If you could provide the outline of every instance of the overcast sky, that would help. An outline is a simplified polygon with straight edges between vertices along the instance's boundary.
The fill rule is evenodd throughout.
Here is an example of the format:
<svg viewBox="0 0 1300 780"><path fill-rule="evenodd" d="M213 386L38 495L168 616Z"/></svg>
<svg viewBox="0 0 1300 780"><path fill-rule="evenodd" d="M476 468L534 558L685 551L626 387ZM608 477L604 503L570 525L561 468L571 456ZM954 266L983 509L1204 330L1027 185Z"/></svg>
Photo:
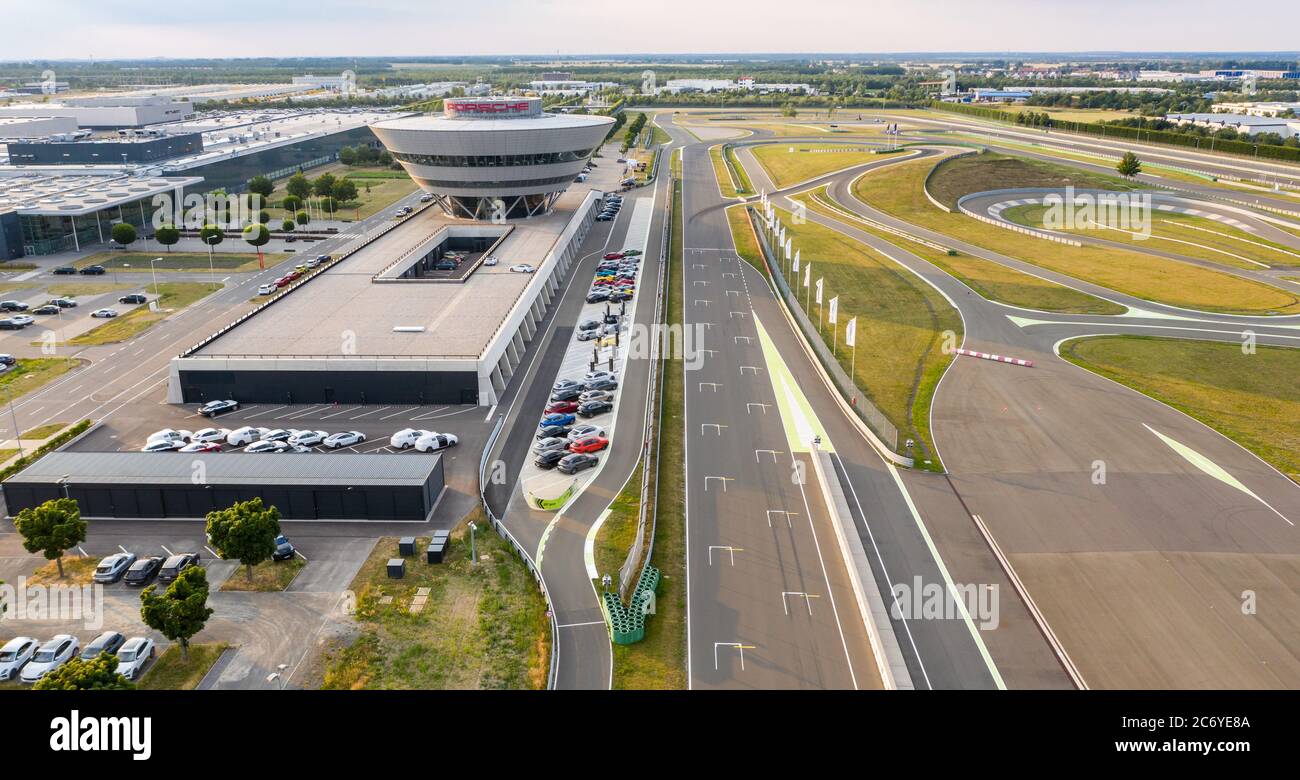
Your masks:
<svg viewBox="0 0 1300 780"><path fill-rule="evenodd" d="M357 56L419 56L423 55L744 52L1052 51L1280 51L1300 48L1296 30L1300 7L1275 2L1259 14L1208 0L681 0L651 0L629 3L589 0L231 0L167 3L137 0L15 0L0 15L0 60L77 58L212 57L346 55Z"/></svg>

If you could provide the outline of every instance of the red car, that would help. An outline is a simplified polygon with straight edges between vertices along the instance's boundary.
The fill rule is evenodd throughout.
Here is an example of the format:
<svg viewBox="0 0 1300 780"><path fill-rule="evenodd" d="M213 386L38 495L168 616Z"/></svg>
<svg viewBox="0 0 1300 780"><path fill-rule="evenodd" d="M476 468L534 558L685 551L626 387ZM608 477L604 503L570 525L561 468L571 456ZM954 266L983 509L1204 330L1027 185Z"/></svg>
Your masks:
<svg viewBox="0 0 1300 780"><path fill-rule="evenodd" d="M609 286L615 284L616 279L612 278L606 277L596 279L593 284L596 286Z"/></svg>
<svg viewBox="0 0 1300 780"><path fill-rule="evenodd" d="M276 280L274 284L277 288L281 288L286 286L292 283L293 279L289 276L286 275Z"/></svg>
<svg viewBox="0 0 1300 780"><path fill-rule="evenodd" d="M600 451L608 447L609 441L607 438L595 436L581 438L573 442L568 446L571 453L590 453Z"/></svg>
<svg viewBox="0 0 1300 780"><path fill-rule="evenodd" d="M604 255L603 258L605 260L619 260L624 259L625 255L619 252L612 252Z"/></svg>
<svg viewBox="0 0 1300 780"><path fill-rule="evenodd" d="M571 413L576 411L578 404L574 401L557 401L548 405L545 409L546 414L561 413Z"/></svg>

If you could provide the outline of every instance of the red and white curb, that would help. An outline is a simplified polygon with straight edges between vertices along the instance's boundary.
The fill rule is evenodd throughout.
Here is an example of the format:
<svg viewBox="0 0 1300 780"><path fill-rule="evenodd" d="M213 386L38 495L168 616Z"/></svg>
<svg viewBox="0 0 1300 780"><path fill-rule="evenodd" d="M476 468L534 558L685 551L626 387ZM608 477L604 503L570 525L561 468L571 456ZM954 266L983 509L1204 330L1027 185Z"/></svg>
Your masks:
<svg viewBox="0 0 1300 780"><path fill-rule="evenodd" d="M954 354L972 357L1004 363L1027 367L1034 367L1033 360L1028 360L993 354L961 348L953 349Z"/></svg>

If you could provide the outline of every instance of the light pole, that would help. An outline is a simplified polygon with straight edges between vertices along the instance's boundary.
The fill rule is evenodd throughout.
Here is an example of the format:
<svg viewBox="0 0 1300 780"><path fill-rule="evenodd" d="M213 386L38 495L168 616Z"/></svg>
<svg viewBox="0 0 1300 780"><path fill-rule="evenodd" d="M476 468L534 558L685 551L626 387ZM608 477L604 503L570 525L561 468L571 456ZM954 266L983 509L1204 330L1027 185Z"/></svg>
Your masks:
<svg viewBox="0 0 1300 780"><path fill-rule="evenodd" d="M470 560L471 566L474 566L476 562L475 539L476 524L471 520L468 524L471 540L470 538L471 551Z"/></svg>
<svg viewBox="0 0 1300 780"><path fill-rule="evenodd" d="M267 682L277 684L279 690L284 691L284 682L283 673L288 668L287 664L282 663L277 666L278 671L270 673L266 678Z"/></svg>
<svg viewBox="0 0 1300 780"><path fill-rule="evenodd" d="M156 295L160 295L156 276L156 268L155 263L163 260L165 258L157 257L150 261L152 279L153 279L154 292Z"/></svg>
<svg viewBox="0 0 1300 780"><path fill-rule="evenodd" d="M68 482L70 475L65 474L60 477L58 484L63 492L64 498L70 499L69 485Z"/></svg>
<svg viewBox="0 0 1300 780"><path fill-rule="evenodd" d="M19 428L13 404L12 395L12 387L7 385L6 388L8 399L9 410L10 410L15 432L15 439L21 459L25 457L22 446L21 439L21 432Z"/></svg>
<svg viewBox="0 0 1300 780"><path fill-rule="evenodd" d="M213 256L213 248L215 243L211 240L217 236L210 236L203 241L208 247L209 251L210 275L212 283L215 284L215 274Z"/></svg>

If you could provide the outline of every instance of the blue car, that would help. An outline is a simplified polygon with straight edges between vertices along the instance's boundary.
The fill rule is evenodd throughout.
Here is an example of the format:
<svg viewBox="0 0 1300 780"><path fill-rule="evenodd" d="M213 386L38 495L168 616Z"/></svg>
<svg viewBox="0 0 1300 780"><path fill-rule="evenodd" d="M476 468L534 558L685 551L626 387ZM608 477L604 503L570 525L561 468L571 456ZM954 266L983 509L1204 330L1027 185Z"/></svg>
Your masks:
<svg viewBox="0 0 1300 780"><path fill-rule="evenodd" d="M542 418L539 424L539 428L543 428L549 426L565 426L572 425L576 419L575 415L570 413L554 413L546 415Z"/></svg>

